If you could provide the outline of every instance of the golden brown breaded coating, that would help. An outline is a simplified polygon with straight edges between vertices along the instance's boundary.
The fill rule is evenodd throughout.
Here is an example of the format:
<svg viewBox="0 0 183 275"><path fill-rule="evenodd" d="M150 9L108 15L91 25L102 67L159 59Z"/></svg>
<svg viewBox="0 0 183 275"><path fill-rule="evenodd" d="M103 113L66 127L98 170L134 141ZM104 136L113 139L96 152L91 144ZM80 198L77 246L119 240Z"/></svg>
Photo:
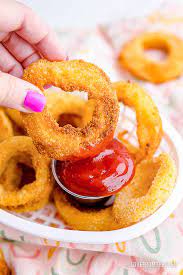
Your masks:
<svg viewBox="0 0 183 275"><path fill-rule="evenodd" d="M127 227L144 219L152 214L160 207L164 204L169 197L175 185L176 179L176 167L174 162L170 156L166 153L162 153L161 155L153 159L148 160L144 160L136 166L136 171L135 176L132 181L117 194L116 197L113 208L113 215L121 227Z"/></svg>
<svg viewBox="0 0 183 275"><path fill-rule="evenodd" d="M148 33L143 33L126 43L122 48L119 55L119 65L131 72L135 76L140 79L149 81L155 83L160 83L179 77L183 72L183 42L181 39L170 33L156 32L154 33L150 32ZM152 60L152 59L147 57L144 51L150 49L157 49L165 51L167 54L165 60L159 61Z"/></svg>
<svg viewBox="0 0 183 275"><path fill-rule="evenodd" d="M1 142L5 139L10 137L13 136L13 129L11 121L9 119L5 113L4 110L0 109L0 142Z"/></svg>
<svg viewBox="0 0 183 275"><path fill-rule="evenodd" d="M46 108L40 113L22 114L25 127L29 135L32 137L33 141L40 153L44 154L52 158L60 160L70 160L84 158L88 156L94 155L104 148L107 143L113 138L114 131L117 123L119 107L116 95L112 90L110 81L104 72L96 66L90 63L85 62L81 60L76 60L57 62L51 62L44 60L39 60L25 69L23 78L42 89L47 83L59 87L65 91L72 91L77 90L87 92L89 100L93 100L95 104L92 119L84 128L75 128L70 125L66 125L61 128Z"/></svg>
<svg viewBox="0 0 183 275"><path fill-rule="evenodd" d="M62 192L60 188L56 188L54 191L54 197L55 205L61 218L62 218L64 222L76 230L91 231L103 231L114 230L120 228L118 224L115 221L112 214L112 207L101 209L86 208L83 206L77 207L69 200L67 195Z"/></svg>
<svg viewBox="0 0 183 275"><path fill-rule="evenodd" d="M35 171L35 180L32 182L25 185L21 187L10 190L10 187L7 191L5 184L0 184L0 208L12 207L14 208L25 205L34 201L38 201L42 196L46 189L50 195L53 186L50 173L49 160L39 154L32 142L31 137L21 136L15 136L7 139L0 143L0 176L2 175L6 168L9 162L15 157L17 157L17 162L24 160L26 155L30 156L32 162L32 166Z"/></svg>
<svg viewBox="0 0 183 275"><path fill-rule="evenodd" d="M133 156L135 161L138 162L145 158L151 158L154 154L159 146L162 139L163 134L161 116L160 118L159 112L155 104L152 99L145 91L145 90L135 83L116 82L112 84L114 90L117 92L118 100L135 111L136 115L137 125L137 134L139 145L135 152L134 147L127 141L125 141L125 145ZM124 143L124 138L120 140Z"/></svg>

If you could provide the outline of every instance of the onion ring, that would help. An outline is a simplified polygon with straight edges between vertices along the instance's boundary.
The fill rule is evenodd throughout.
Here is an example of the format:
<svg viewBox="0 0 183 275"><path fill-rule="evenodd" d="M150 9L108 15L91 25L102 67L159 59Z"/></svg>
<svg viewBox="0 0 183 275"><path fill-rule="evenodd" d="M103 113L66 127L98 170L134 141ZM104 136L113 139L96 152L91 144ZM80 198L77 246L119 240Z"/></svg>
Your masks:
<svg viewBox="0 0 183 275"><path fill-rule="evenodd" d="M6 190L6 186L0 185L0 208L12 207L16 207L23 206L29 203L36 202L41 198L45 190L49 190L48 194L50 194L52 189L52 182L48 160L39 154L33 144L31 138L24 136L15 136L17 137L12 137L0 143L0 149L1 153L0 158L0 177L5 170L9 161L10 160L15 157L18 157L18 162L25 158L25 155L31 155L32 165L35 170L35 174L36 180L29 184L25 185L17 190L10 191ZM23 155L23 158L20 156Z"/></svg>
<svg viewBox="0 0 183 275"><path fill-rule="evenodd" d="M34 181L30 179L35 177L31 176L30 178L30 174L24 174L21 168L18 164L19 163L25 163L26 165L31 167L31 163L29 159L22 155L18 155L20 156L16 160L16 158L11 159L5 170L0 178L0 185L4 185L3 186L6 191L11 191L9 192L15 191L17 192L20 188L19 186L25 185L24 180L25 178L27 182L26 184L32 181ZM51 180L50 184L47 184L44 190L39 197L34 200L22 205L16 206L17 207L11 206L1 207L2 209L9 210L16 212L23 212L34 211L44 207L48 202L49 200L50 194L52 190L52 182ZM23 183L22 181L23 178Z"/></svg>
<svg viewBox="0 0 183 275"><path fill-rule="evenodd" d="M1 142L7 138L12 137L13 135L13 129L12 124L8 117L7 117L5 113L1 108L0 110L0 142Z"/></svg>
<svg viewBox="0 0 183 275"><path fill-rule="evenodd" d="M133 39L125 44L121 51L119 55L119 64L130 72L138 78L149 81L155 83L161 83L175 78L180 76L183 72L183 41L174 35L166 33L158 32L153 33L144 33ZM167 58L163 61L156 61L152 60L145 55L144 51L147 49L151 49L153 48L163 50L167 53Z"/></svg>
<svg viewBox="0 0 183 275"><path fill-rule="evenodd" d="M16 206L12 206L0 207L3 209L12 211L20 213L34 211L38 210L42 208L49 202L50 194L52 190L53 186L51 181L50 184L48 184L38 199L37 197L36 199L25 204L20 205Z"/></svg>
<svg viewBox="0 0 183 275"><path fill-rule="evenodd" d="M103 209L96 209L86 208L82 206L78 206L75 202L73 203L66 194L62 192L60 188L54 189L54 197L55 205L60 216L66 224L77 230L92 231L104 231L113 230L126 227L143 219L155 212L168 198L175 184L176 172L175 165L172 159L166 154L162 154L158 157L150 160L144 160L140 163L137 166L135 175L132 181L117 194L113 206Z"/></svg>
<svg viewBox="0 0 183 275"><path fill-rule="evenodd" d="M117 92L118 101L123 103L125 105L134 109L136 113L137 125L137 135L139 144L139 148L136 148L133 146L127 141L122 138L121 140L125 145L129 151L133 156L135 161L138 162L145 158L151 158L154 154L158 147L161 141L163 133L162 126L162 122L160 117L159 112L155 104L151 98L138 84L132 83L116 82L112 84L113 89Z"/></svg>
<svg viewBox="0 0 183 275"><path fill-rule="evenodd" d="M23 79L37 86L42 90L44 86L49 83L54 86L59 87L65 91L71 91L78 90L88 92L89 101L91 99L95 101L95 106L91 121L84 128L75 128L70 125L66 125L63 127L59 127L58 123L55 121L46 108L44 109L42 113L22 114L24 119L24 124L28 134L32 137L33 141L40 153L44 154L52 158L60 160L74 160L88 157L96 154L105 147L106 144L112 139L117 122L119 108L116 95L112 90L109 79L101 69L94 65L80 60L65 61L59 62L51 62L44 60L39 60L25 69Z"/></svg>
<svg viewBox="0 0 183 275"><path fill-rule="evenodd" d="M133 224L138 222L154 213L160 206L164 204L169 197L174 187L176 179L176 167L174 162L168 154L163 153L158 157L151 160L143 160L136 168L136 172L135 176L129 185L123 188L122 191L117 194L113 207L113 214L116 220L120 225L122 227L127 227Z"/></svg>

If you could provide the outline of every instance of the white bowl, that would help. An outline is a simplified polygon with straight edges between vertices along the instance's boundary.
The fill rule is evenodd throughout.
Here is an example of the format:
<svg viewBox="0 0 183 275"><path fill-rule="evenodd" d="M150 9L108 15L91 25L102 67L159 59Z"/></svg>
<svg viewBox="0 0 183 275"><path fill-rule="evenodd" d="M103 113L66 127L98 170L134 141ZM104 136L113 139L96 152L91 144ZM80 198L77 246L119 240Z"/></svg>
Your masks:
<svg viewBox="0 0 183 275"><path fill-rule="evenodd" d="M44 215L43 210L31 213L27 216L26 214L19 215L2 210L0 210L0 223L29 234L50 240L56 241L77 243L94 244L105 244L126 241L140 236L153 229L163 222L175 209L178 205L183 197L183 173L181 167L183 164L183 140L179 134L165 118L163 121L164 135L160 151L165 151L170 153L175 160L177 167L178 173L175 188L166 203L159 208L156 212L142 221L134 225L122 229L111 231L94 232L88 231L81 231L64 229L64 228L54 228L47 225L54 221L53 220L59 223L60 227L64 227L59 220L58 222L54 217L55 210L52 205L53 212L50 217ZM43 221L43 225L35 221L42 219ZM163 149L162 147L166 145Z"/></svg>

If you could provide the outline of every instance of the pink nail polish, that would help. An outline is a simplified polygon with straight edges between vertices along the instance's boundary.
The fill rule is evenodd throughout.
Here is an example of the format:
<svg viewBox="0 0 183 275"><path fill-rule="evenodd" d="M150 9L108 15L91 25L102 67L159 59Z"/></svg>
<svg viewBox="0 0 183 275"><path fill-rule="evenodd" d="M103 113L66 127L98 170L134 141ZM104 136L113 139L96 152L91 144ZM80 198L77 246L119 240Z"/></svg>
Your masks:
<svg viewBox="0 0 183 275"><path fill-rule="evenodd" d="M31 111L36 112L41 112L43 110L46 103L46 99L44 95L37 92L35 91L29 90L28 89L27 94L24 101L24 107L31 110Z"/></svg>

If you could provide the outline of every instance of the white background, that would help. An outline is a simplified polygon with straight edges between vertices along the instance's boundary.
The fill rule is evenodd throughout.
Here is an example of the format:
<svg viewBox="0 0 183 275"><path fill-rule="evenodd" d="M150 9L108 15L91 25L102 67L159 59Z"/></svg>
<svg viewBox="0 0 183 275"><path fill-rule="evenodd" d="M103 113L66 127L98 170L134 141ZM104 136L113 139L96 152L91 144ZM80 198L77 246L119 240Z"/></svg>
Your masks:
<svg viewBox="0 0 183 275"><path fill-rule="evenodd" d="M50 25L54 27L63 29L72 28L90 28L97 24L105 23L117 20L124 17L137 16L141 16L147 14L160 6L163 0L19 0L28 5L43 17Z"/></svg>

